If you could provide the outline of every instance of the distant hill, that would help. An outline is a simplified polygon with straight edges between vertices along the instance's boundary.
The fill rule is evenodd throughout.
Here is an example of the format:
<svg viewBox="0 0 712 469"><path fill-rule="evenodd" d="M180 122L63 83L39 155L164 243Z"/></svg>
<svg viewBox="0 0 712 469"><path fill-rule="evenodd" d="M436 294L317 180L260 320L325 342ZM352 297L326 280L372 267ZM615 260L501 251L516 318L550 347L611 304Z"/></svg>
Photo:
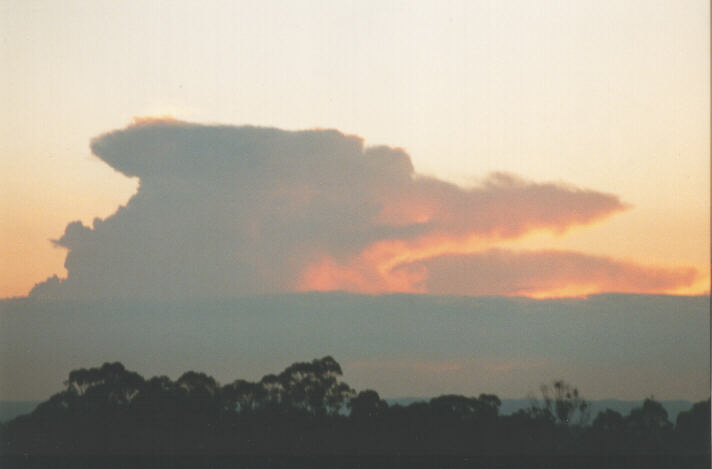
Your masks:
<svg viewBox="0 0 712 469"><path fill-rule="evenodd" d="M4 423L9 421L20 415L31 413L41 401L0 401L0 423Z"/></svg>

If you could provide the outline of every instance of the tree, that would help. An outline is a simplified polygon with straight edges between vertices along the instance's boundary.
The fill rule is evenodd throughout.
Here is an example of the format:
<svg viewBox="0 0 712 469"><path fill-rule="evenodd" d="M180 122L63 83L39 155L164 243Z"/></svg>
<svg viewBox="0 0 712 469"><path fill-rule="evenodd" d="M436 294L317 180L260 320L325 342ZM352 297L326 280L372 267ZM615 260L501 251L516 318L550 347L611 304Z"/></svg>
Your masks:
<svg viewBox="0 0 712 469"><path fill-rule="evenodd" d="M224 406L226 410L233 411L243 415L252 413L265 408L268 393L264 386L260 383L249 382L244 380L239 379L224 387L222 393L224 401Z"/></svg>
<svg viewBox="0 0 712 469"><path fill-rule="evenodd" d="M266 376L262 381L272 394L281 392L281 404L292 410L302 411L315 416L335 415L345 407L349 399L354 396L354 392L347 384L338 380L342 375L341 367L332 357L328 356L321 359L316 359L310 362L301 362L291 365L276 377Z"/></svg>
<svg viewBox="0 0 712 469"><path fill-rule="evenodd" d="M132 401L132 408L135 414L145 417L155 418L158 414L162 418L166 418L175 412L177 400L176 384L166 376L157 376L146 381L140 392Z"/></svg>
<svg viewBox="0 0 712 469"><path fill-rule="evenodd" d="M544 401L544 408L553 415L559 425L577 425L582 426L586 424L589 418L589 403L580 396L578 389L562 380L558 380L553 382L551 387L547 385L541 385L541 391Z"/></svg>
<svg viewBox="0 0 712 469"><path fill-rule="evenodd" d="M365 390L358 393L358 395L350 399L348 406L350 410L350 415L353 419L362 420L381 416L388 408L388 404L383 400L382 400L377 392L373 390Z"/></svg>
<svg viewBox="0 0 712 469"><path fill-rule="evenodd" d="M491 420L497 417L498 411L501 401L494 395L481 394L479 398L461 396L459 395L445 395L435 398L430 401L430 406L435 415L454 418L461 420Z"/></svg>
<svg viewBox="0 0 712 469"><path fill-rule="evenodd" d="M258 384L262 388L263 403L260 407L264 410L268 409L272 412L288 411L289 403L284 402L286 393L283 384L277 375L269 374L264 376Z"/></svg>
<svg viewBox="0 0 712 469"><path fill-rule="evenodd" d="M481 417L489 420L493 420L497 418L499 413L499 409L501 405L501 401L496 395L492 394L480 394L478 401L478 412Z"/></svg>
<svg viewBox="0 0 712 469"><path fill-rule="evenodd" d="M81 369L70 372L68 379L65 383L68 391L84 398L81 402L114 406L124 406L129 404L138 394L146 382L138 373L127 371L120 362L114 363L105 363L99 368Z"/></svg>
<svg viewBox="0 0 712 469"><path fill-rule="evenodd" d="M695 403L691 409L679 414L676 421L675 430L679 440L688 448L699 451L709 451L710 447L710 399Z"/></svg>
<svg viewBox="0 0 712 469"><path fill-rule="evenodd" d="M641 408L637 407L631 410L627 418L628 427L633 429L647 432L671 429L673 425L669 422L667 412L661 404L651 398L646 398Z"/></svg>
<svg viewBox="0 0 712 469"><path fill-rule="evenodd" d="M599 412L593 421L590 431L588 433L591 439L590 443L597 450L618 451L624 448L628 443L628 439L626 433L626 424L624 416L618 412L607 408L606 410Z"/></svg>
<svg viewBox="0 0 712 469"><path fill-rule="evenodd" d="M220 395L219 397L220 386L215 379L205 374L192 371L188 371L181 376L175 383L175 388L178 394L178 399L183 409L196 413L213 414L217 413L220 409Z"/></svg>
<svg viewBox="0 0 712 469"><path fill-rule="evenodd" d="M633 439L634 447L648 451L660 451L666 442L669 443L673 428L672 423L668 421L668 416L667 412L661 404L651 398L644 400L643 406L632 409L626 419L626 429Z"/></svg>
<svg viewBox="0 0 712 469"><path fill-rule="evenodd" d="M593 430L600 433L615 434L624 431L625 427L625 419L619 412L609 409L605 409L607 410L599 412L593 422L592 426Z"/></svg>
<svg viewBox="0 0 712 469"><path fill-rule="evenodd" d="M60 418L76 406L76 403L79 398L76 393L69 390L65 390L51 396L48 400L39 404L32 414L34 416L42 418Z"/></svg>
<svg viewBox="0 0 712 469"><path fill-rule="evenodd" d="M205 374L192 371L188 371L182 375L175 383L176 388L190 396L203 397L215 397L217 394L220 387L215 379Z"/></svg>

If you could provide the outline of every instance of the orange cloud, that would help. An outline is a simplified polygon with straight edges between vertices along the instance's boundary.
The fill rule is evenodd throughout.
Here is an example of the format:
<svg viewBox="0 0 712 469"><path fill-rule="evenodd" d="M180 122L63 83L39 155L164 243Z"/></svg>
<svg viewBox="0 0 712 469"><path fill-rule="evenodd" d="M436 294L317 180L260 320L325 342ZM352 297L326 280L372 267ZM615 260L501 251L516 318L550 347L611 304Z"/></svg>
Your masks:
<svg viewBox="0 0 712 469"><path fill-rule="evenodd" d="M391 226L421 226L426 233L411 239L389 239L375 242L350 259L340 262L328 255L324 255L306 267L294 285L295 290L310 291L344 290L365 293L403 292L416 293L430 293L427 283L429 269L419 261L450 254L464 255L479 252L496 245L497 241L516 238L538 230L547 230L560 233L573 226L591 223L628 207L614 197L558 184L534 184L507 174L498 173L493 175L481 186L465 189L430 178L421 178L395 192L386 188L380 193L382 210L378 214L377 221ZM408 269L398 268L407 265Z"/></svg>
<svg viewBox="0 0 712 469"><path fill-rule="evenodd" d="M432 178L416 178L406 185L385 186L379 195L382 206L378 221L391 225L424 224L452 237L460 237L477 234L481 236L503 238L517 237L533 230L546 229L561 233L573 226L588 224L630 207L614 196L561 184L547 183L533 183L505 173L494 173L479 186L466 189Z"/></svg>
<svg viewBox="0 0 712 469"><path fill-rule="evenodd" d="M694 268L662 268L645 266L634 263L569 251L511 251L499 249L492 249L487 251L466 255L448 255L435 257L401 267L404 271L413 268L419 271L426 269L428 274L424 289L435 294L481 295L520 295L534 298L573 297L605 292L652 293L667 293L692 283L700 276Z"/></svg>
<svg viewBox="0 0 712 469"><path fill-rule="evenodd" d="M164 114L159 116L135 116L132 120L131 127L141 126L145 126L164 123L167 124L173 124L181 122L171 115Z"/></svg>
<svg viewBox="0 0 712 469"><path fill-rule="evenodd" d="M700 275L694 268L660 268L568 251L512 251L500 249L484 249L494 241L477 237L460 239L441 237L434 237L413 242L395 241L376 243L348 263L340 264L328 256L307 267L295 289L303 291L318 291L341 290L370 294L392 292L467 295L492 295L525 296L533 298L577 297L606 292L651 293L679 293L697 281Z"/></svg>
<svg viewBox="0 0 712 469"><path fill-rule="evenodd" d="M414 263L418 261L453 252L462 253L476 252L492 242L477 235L459 238L438 234L411 240L389 240L376 242L347 263L339 263L327 255L307 267L300 277L295 288L301 291L319 291L342 290L366 293L400 292L419 293L427 293L425 283L428 273L424 266L418 267ZM410 269L397 269L403 265L411 265Z"/></svg>

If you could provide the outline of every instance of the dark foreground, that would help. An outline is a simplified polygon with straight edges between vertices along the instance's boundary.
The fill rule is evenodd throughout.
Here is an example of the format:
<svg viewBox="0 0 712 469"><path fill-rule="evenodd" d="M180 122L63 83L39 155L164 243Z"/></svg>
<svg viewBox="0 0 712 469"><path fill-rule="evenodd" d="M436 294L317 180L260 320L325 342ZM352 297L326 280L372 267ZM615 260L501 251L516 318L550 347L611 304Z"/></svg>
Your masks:
<svg viewBox="0 0 712 469"><path fill-rule="evenodd" d="M149 456L66 456L0 456L0 467L7 468L39 469L50 468L80 468L91 467L112 469L144 468L212 468L216 469L231 468L243 469L254 468L282 469L295 468L340 468L349 469L432 468L452 469L477 468L531 468L536 469L559 468L597 468L626 469L671 468L710 468L709 455L579 455L575 456L509 455L467 456L445 455L382 455L378 456L350 455L327 456L323 455L299 456L290 455L194 456L169 456L165 455Z"/></svg>
<svg viewBox="0 0 712 469"><path fill-rule="evenodd" d="M0 427L0 467L165 467L250 468L335 467L356 468L427 467L450 468L480 467L495 468L524 467L668 468L705 468L710 466L710 400L695 404L691 410L680 413L674 424L668 420L667 411L651 398L625 416L608 408L591 419L588 405L576 388L560 380L542 388L542 400L511 415L499 415L500 399L484 393L477 397L447 395L405 406L387 404L373 389L357 392L341 380L341 367L332 357L294 364L280 373L267 375L257 382L238 380L223 386L204 373L187 372L175 382L164 376L146 379L116 363L70 372L65 389L38 406L32 414L19 417Z"/></svg>

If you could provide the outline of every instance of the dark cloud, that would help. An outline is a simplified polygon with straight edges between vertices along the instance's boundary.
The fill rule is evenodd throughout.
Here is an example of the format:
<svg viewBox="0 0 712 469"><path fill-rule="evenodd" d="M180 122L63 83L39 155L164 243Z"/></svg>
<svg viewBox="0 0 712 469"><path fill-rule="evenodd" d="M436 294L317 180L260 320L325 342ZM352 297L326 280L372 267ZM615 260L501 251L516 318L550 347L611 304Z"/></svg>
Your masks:
<svg viewBox="0 0 712 469"><path fill-rule="evenodd" d="M422 246L434 240L456 240L474 236L489 239L514 238L537 228L561 231L573 225L588 223L626 208L616 196L552 183L533 183L505 174L494 174L480 186L465 189L439 179L417 176L408 155L401 149L380 146L365 148L361 139L331 130L289 131L267 128L198 125L174 121L143 121L92 140L91 151L118 171L140 179L138 193L114 214L87 227L79 222L70 223L56 244L67 249L67 279L52 278L34 288L31 295L55 298L170 298L228 296L292 290L301 286L304 273L322 259L347 264L382 243L403 243Z"/></svg>
<svg viewBox="0 0 712 469"><path fill-rule="evenodd" d="M167 374L175 379L188 369L207 372L224 384L238 378L255 379L294 362L332 354L344 367L346 381L358 389L372 388L390 397L448 394L496 393L501 397L525 397L530 391L538 394L539 384L560 377L576 384L588 397L641 399L653 392L657 398L688 398L698 400L709 396L710 369L709 338L710 296L594 295L586 299L533 300L524 298L465 297L397 294L376 296L332 292L253 296L225 299L159 301L145 300L44 301L33 299L0 300L0 399L44 399L61 388L69 370L100 365L107 361L119 361L146 376Z"/></svg>

